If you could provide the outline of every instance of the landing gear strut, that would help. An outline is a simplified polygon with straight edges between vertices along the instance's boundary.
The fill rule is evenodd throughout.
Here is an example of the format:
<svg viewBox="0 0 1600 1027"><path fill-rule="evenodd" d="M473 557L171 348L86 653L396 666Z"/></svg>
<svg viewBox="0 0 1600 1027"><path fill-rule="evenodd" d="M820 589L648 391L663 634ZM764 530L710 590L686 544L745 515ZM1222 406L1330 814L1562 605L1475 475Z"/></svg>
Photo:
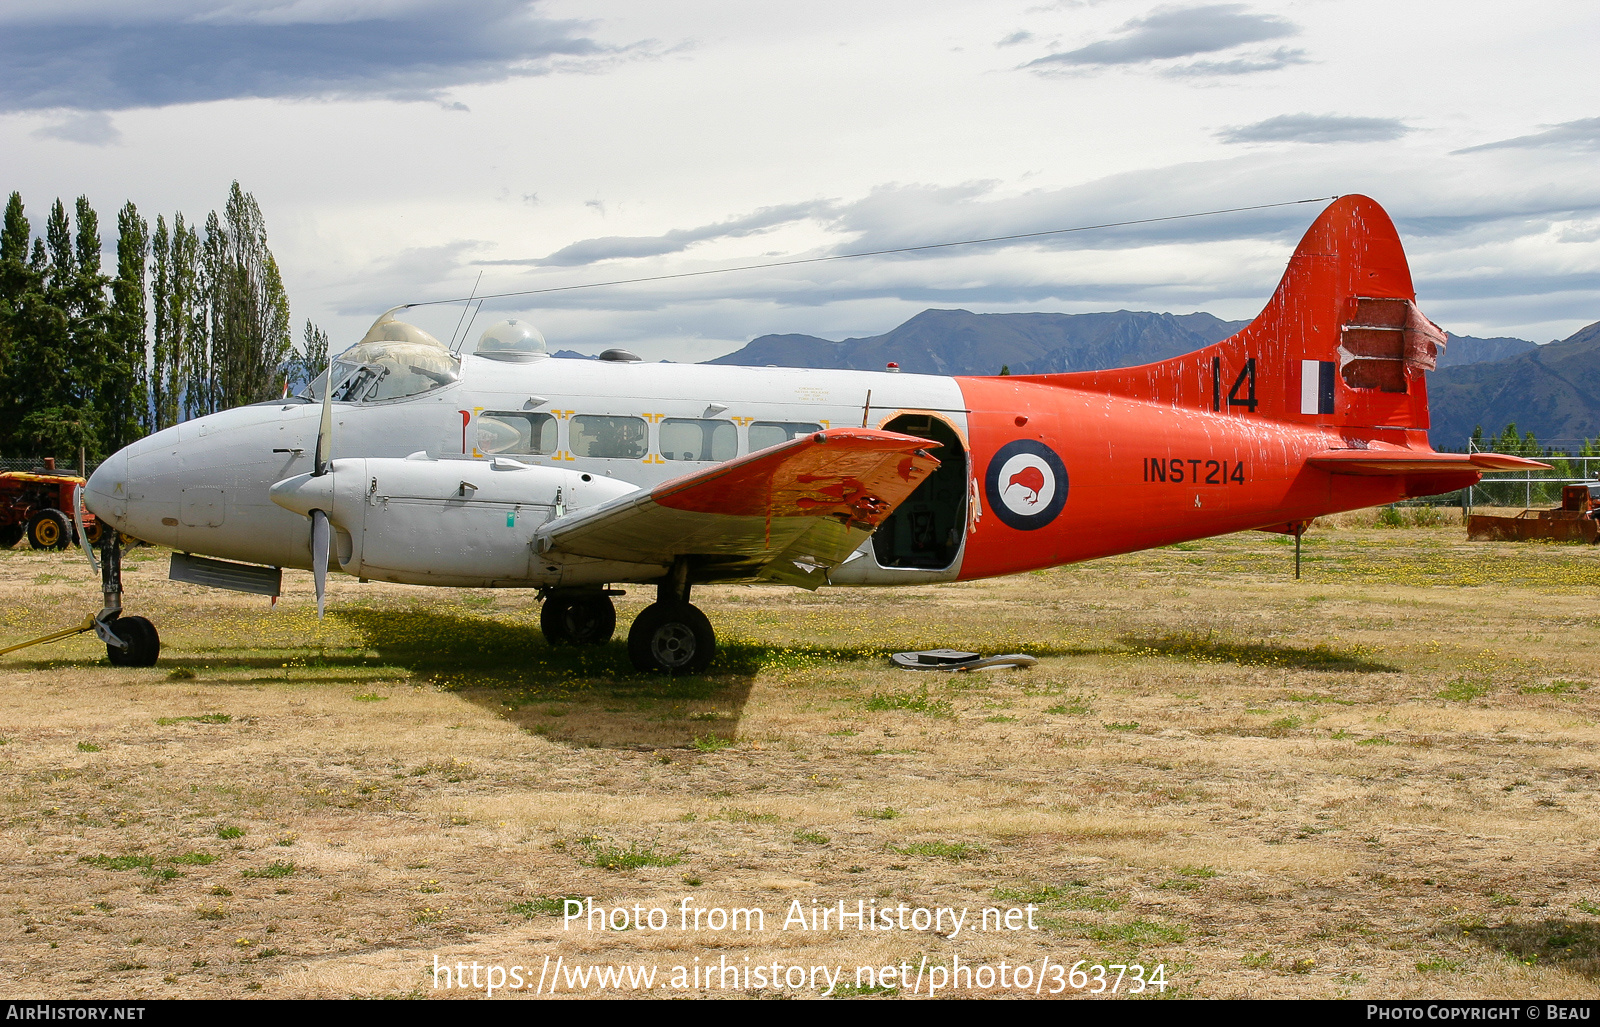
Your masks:
<svg viewBox="0 0 1600 1027"><path fill-rule="evenodd" d="M92 631L106 644L109 661L116 666L147 667L155 664L160 652L160 637L153 624L144 617L121 617L121 539L116 531L104 531L100 543L100 560L96 563L80 523L79 537L89 561L101 572L104 603L102 611L85 617L80 624L12 645L0 648L2 654Z"/></svg>
<svg viewBox="0 0 1600 1027"><path fill-rule="evenodd" d="M705 670L715 654L716 638L705 614L689 603L688 561L681 557L675 563L669 579L659 584L657 601L643 610L636 618L629 632L628 649L631 662L639 671L672 674L694 674Z"/></svg>
<svg viewBox="0 0 1600 1027"><path fill-rule="evenodd" d="M541 610L540 625L546 640L553 645L603 645L611 639L615 631L616 615L610 591L570 594L553 594L546 598Z"/></svg>
<svg viewBox="0 0 1600 1027"><path fill-rule="evenodd" d="M114 666L152 667L158 659L161 645L159 635L153 624L146 617L121 617L121 539L116 531L103 532L100 548L100 565L104 603L102 611L93 618L93 631L106 643L108 659Z"/></svg>

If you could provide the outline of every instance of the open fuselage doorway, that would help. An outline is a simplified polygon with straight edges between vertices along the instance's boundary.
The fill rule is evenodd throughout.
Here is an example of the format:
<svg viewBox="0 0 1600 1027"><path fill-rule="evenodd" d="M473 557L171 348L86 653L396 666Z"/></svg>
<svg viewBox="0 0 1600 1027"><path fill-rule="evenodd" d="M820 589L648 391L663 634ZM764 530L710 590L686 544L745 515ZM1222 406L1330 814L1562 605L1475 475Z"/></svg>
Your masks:
<svg viewBox="0 0 1600 1027"><path fill-rule="evenodd" d="M957 432L946 422L930 414L899 414L881 426L886 430L923 438L939 444L932 452L942 463L892 514L871 537L874 555L880 567L943 569L953 564L959 554L966 525L967 476L967 453Z"/></svg>

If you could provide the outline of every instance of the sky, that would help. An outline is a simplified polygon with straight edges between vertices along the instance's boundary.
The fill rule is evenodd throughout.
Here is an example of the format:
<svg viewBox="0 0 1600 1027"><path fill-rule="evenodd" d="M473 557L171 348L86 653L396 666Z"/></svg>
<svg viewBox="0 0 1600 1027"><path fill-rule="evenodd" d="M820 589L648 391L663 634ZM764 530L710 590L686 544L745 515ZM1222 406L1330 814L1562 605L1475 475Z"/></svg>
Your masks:
<svg viewBox="0 0 1600 1027"><path fill-rule="evenodd" d="M1382 0L1153 4L1145 0L851 0L673 0L141 0L0 0L0 190L21 192L37 232L52 200L87 195L109 228L121 203L201 222L237 180L259 200L297 322L316 321L342 349L388 307L414 301L578 285L1364 193L1391 212L1409 252L1422 310L1455 334L1553 340L1600 318L1600 90L1588 59L1600 31L1600 5L1591 3ZM881 334L929 306L981 312L1151 310L1251 318L1263 305L1320 202L1049 237L492 300L476 315L471 335L507 316L534 322L556 350L627 347L649 360L706 360L770 332L841 338ZM445 339L465 328L462 304L418 308L406 316Z"/></svg>

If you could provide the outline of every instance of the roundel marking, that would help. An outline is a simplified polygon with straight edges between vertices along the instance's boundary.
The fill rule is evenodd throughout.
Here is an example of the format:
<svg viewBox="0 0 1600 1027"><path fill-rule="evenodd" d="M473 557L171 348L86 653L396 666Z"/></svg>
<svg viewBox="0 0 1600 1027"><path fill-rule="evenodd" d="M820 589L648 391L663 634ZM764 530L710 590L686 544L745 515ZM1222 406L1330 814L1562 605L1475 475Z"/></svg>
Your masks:
<svg viewBox="0 0 1600 1027"><path fill-rule="evenodd" d="M986 474L986 491L989 507L1002 522L1017 530L1034 530L1044 527L1053 521L1063 508L1068 492L1068 474L1059 456L1048 446L1035 440L1021 439L1010 442L999 448L989 462Z"/></svg>

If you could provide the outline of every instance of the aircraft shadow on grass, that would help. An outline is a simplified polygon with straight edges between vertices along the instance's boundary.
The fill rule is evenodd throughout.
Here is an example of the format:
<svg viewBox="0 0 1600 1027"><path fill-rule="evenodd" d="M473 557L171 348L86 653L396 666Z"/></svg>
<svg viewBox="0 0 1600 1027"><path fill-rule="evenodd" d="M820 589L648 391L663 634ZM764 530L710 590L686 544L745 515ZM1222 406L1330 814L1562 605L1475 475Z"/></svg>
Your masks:
<svg viewBox="0 0 1600 1027"><path fill-rule="evenodd" d="M1463 933L1465 937L1526 964L1559 967L1593 980L1600 980L1600 923L1553 918L1521 923L1508 923L1494 927L1477 927Z"/></svg>
<svg viewBox="0 0 1600 1027"><path fill-rule="evenodd" d="M531 732L571 745L646 749L679 748L707 751L723 747L737 737L739 724L756 675L768 667L821 669L852 664L885 665L888 650L881 646L774 645L734 638L723 641L707 674L681 677L641 674L632 667L621 637L604 646L550 646L534 626L412 608L405 610L345 610L336 614L358 630L383 664L400 666ZM1085 655L1089 650L1064 646L1032 647L1035 655Z"/></svg>
<svg viewBox="0 0 1600 1027"><path fill-rule="evenodd" d="M1212 632L1179 632L1156 635L1124 636L1120 640L1132 654L1158 656L1208 663L1230 663L1248 666L1266 666L1309 671L1374 673L1399 672L1402 668L1372 660L1357 649L1337 648L1324 643L1313 646L1294 646L1222 636Z"/></svg>

